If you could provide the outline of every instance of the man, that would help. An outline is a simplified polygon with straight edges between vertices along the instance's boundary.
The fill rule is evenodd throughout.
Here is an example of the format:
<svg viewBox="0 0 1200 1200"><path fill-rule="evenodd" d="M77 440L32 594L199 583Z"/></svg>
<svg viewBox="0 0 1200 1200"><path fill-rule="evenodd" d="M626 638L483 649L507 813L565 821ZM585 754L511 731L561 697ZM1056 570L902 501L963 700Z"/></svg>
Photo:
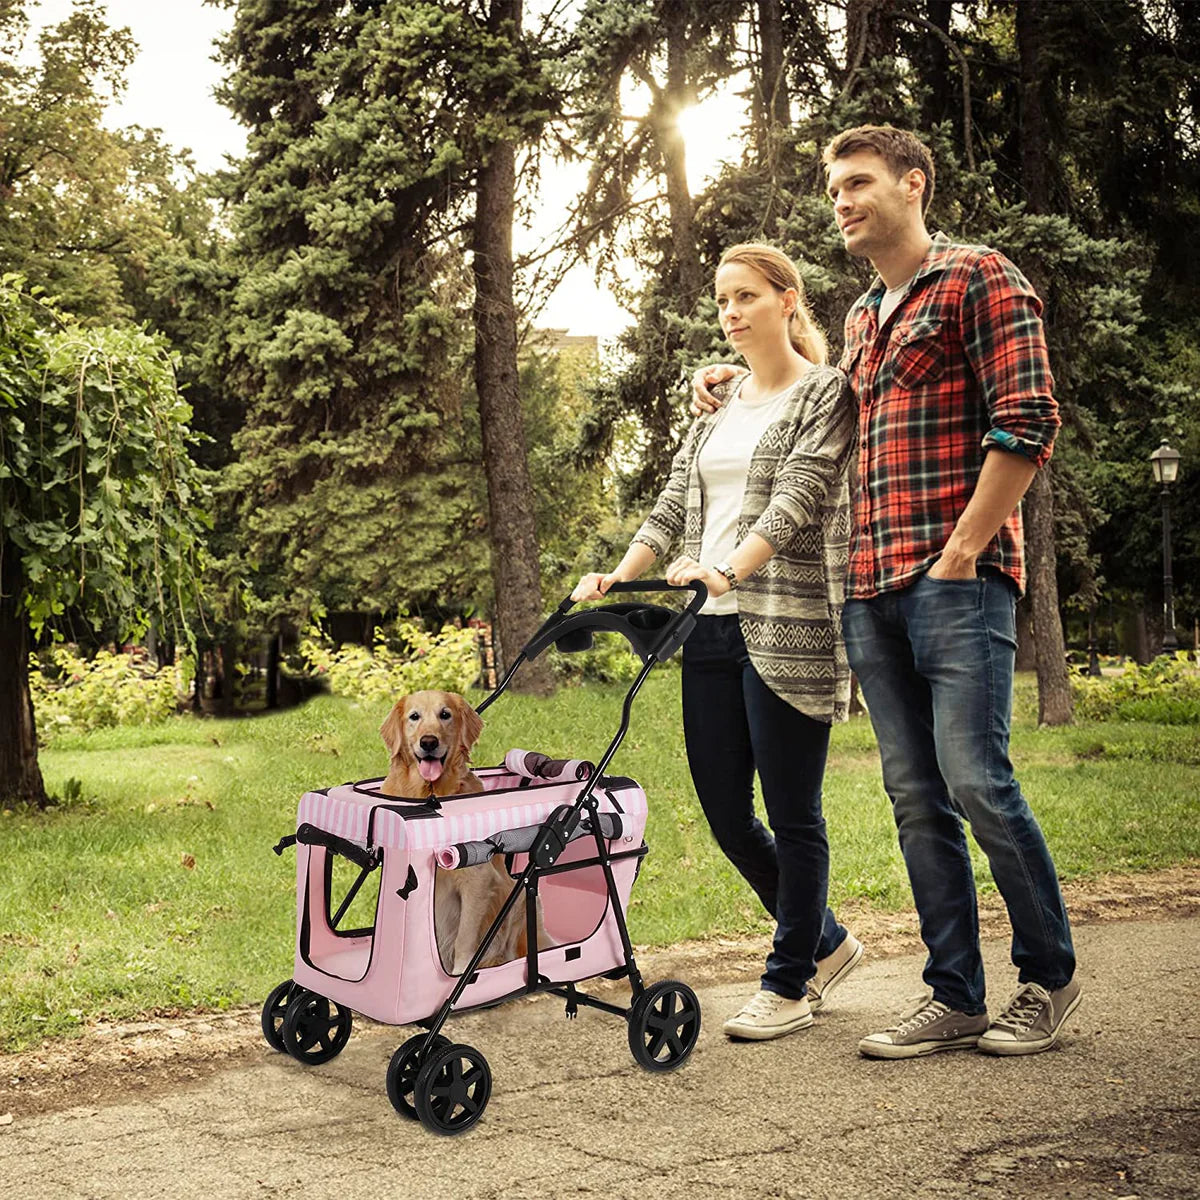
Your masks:
<svg viewBox="0 0 1200 1200"><path fill-rule="evenodd" d="M1015 640L1014 606L1025 581L1019 503L1036 470L1048 460L1059 423L1037 297L1017 268L996 251L929 235L923 218L935 185L932 156L915 136L888 126L860 126L836 136L824 152L829 195L848 252L871 261L879 276L846 316L843 367L859 403L859 440L844 630L848 654L870 712L928 956L923 978L930 990L886 1030L865 1036L858 1049L870 1057L905 1058L970 1047L994 1054L1031 1054L1051 1047L1080 999L1071 934L1056 872L1038 825L1019 788L1008 755ZM962 820L968 820L1008 908L1020 985L994 1020L987 1019L975 887ZM703 383L715 383L732 369L717 367L696 374L697 405L708 395Z"/></svg>

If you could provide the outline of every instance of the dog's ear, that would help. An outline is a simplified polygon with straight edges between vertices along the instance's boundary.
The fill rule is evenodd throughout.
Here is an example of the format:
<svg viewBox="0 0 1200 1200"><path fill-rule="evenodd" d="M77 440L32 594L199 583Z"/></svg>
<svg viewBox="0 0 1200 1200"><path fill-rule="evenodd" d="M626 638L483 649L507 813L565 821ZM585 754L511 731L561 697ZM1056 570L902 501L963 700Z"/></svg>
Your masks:
<svg viewBox="0 0 1200 1200"><path fill-rule="evenodd" d="M478 740L482 732L483 726L483 720L474 709L460 694L450 694L453 706L460 725L464 750L469 752Z"/></svg>
<svg viewBox="0 0 1200 1200"><path fill-rule="evenodd" d="M408 696L404 696L396 703L380 727L380 733L392 757L399 756L403 758L407 752L407 740L403 735L404 716L407 709Z"/></svg>

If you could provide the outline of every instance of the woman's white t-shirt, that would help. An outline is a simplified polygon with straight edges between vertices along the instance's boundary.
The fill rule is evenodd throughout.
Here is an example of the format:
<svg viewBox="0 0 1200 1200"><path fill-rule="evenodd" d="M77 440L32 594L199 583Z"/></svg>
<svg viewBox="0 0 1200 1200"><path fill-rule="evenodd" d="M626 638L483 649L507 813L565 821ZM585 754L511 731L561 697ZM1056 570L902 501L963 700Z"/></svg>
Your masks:
<svg viewBox="0 0 1200 1200"><path fill-rule="evenodd" d="M700 563L707 568L726 560L738 545L737 528L743 505L749 468L754 451L769 426L780 417L786 396L796 387L794 383L766 399L751 401L745 399L742 388L747 376L741 380L734 396L719 412L717 422L697 456L697 467L704 508ZM737 592L732 590L719 597L709 597L699 612L706 615L726 615L738 612Z"/></svg>

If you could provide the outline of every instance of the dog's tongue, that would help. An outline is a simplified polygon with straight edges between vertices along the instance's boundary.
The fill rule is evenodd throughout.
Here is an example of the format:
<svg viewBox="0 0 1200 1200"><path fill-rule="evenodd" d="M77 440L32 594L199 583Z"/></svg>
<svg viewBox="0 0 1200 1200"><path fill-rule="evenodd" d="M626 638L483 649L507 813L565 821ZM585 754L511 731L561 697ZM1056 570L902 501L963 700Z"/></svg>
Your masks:
<svg viewBox="0 0 1200 1200"><path fill-rule="evenodd" d="M443 770L443 761L435 758L427 758L418 760L418 768L421 775L426 782L435 782L440 776Z"/></svg>

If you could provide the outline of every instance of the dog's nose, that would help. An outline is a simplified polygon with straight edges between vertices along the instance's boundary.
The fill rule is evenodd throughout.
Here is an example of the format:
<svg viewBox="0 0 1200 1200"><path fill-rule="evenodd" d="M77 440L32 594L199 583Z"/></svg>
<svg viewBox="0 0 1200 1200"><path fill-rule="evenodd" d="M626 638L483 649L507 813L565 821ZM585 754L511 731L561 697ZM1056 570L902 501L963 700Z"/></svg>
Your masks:
<svg viewBox="0 0 1200 1200"><path fill-rule="evenodd" d="M420 745L423 751L427 753L433 753L439 748L439 739L434 735L425 735L420 738Z"/></svg>

